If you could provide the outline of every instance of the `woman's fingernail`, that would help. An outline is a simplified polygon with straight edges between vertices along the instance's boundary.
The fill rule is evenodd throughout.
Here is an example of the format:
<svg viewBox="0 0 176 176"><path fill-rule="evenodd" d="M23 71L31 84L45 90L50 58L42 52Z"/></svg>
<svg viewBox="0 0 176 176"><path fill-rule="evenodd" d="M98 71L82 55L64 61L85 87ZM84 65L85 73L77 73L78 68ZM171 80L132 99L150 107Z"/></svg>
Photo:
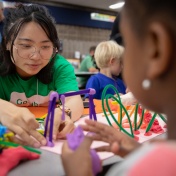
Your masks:
<svg viewBox="0 0 176 176"><path fill-rule="evenodd" d="M88 132L86 135L86 136L90 136L90 137L95 135L96 134L92 132Z"/></svg>
<svg viewBox="0 0 176 176"><path fill-rule="evenodd" d="M56 140L56 135L53 135L53 139Z"/></svg>
<svg viewBox="0 0 176 176"><path fill-rule="evenodd" d="M43 145L46 145L46 140L45 139L41 141L42 146Z"/></svg>
<svg viewBox="0 0 176 176"><path fill-rule="evenodd" d="M34 143L34 147L37 148L39 148L41 146L40 143Z"/></svg>

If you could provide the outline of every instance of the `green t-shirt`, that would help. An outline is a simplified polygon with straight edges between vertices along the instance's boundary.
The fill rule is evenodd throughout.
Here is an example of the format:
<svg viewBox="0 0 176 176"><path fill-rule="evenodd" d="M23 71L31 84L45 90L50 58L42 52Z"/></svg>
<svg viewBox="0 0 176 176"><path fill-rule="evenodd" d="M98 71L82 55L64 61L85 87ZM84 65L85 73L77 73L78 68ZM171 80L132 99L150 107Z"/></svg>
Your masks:
<svg viewBox="0 0 176 176"><path fill-rule="evenodd" d="M88 72L90 68L94 67L95 69L96 66L91 56L89 55L87 55L82 61L80 65L79 71Z"/></svg>
<svg viewBox="0 0 176 176"><path fill-rule="evenodd" d="M31 77L30 79L26 80L21 79L19 75L17 74L18 73L5 76L0 76L0 98L4 100L6 100L18 105L25 106L36 106L40 105L44 106L48 105L50 92L55 91L61 94L66 92L73 91L77 91L78 87L75 74L74 75L74 70L72 66L65 58L60 55L56 55L55 64L54 62L53 71L53 78L52 82L48 84L44 84L37 79L36 76Z"/></svg>
<svg viewBox="0 0 176 176"><path fill-rule="evenodd" d="M90 55L87 55L82 61L80 65L79 71L84 72L89 72L89 69L93 67L96 68L96 66L93 59ZM79 80L79 85L81 86L85 86L88 79L87 77L80 77Z"/></svg>

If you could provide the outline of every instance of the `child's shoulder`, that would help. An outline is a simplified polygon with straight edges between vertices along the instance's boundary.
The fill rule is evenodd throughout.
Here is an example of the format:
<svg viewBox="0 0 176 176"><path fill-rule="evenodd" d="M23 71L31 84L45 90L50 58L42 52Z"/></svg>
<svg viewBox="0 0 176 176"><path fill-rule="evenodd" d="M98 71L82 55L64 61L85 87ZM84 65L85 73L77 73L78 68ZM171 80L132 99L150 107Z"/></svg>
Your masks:
<svg viewBox="0 0 176 176"><path fill-rule="evenodd" d="M115 80L119 83L124 84L124 81L122 79L118 78Z"/></svg>
<svg viewBox="0 0 176 176"><path fill-rule="evenodd" d="M102 73L98 73L96 74L91 76L90 78L96 80L103 80L107 78L111 79L105 75L101 74Z"/></svg>

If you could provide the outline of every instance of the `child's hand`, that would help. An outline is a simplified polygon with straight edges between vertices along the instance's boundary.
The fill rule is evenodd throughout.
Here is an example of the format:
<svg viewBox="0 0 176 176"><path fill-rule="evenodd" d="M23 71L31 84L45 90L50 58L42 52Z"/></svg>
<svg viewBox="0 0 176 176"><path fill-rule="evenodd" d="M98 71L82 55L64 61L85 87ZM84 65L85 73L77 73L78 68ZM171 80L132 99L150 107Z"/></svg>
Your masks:
<svg viewBox="0 0 176 176"><path fill-rule="evenodd" d="M137 100L136 100L131 92L129 92L124 95L122 95L120 96L122 104L126 106L130 106L136 104L137 102Z"/></svg>
<svg viewBox="0 0 176 176"><path fill-rule="evenodd" d="M39 125L37 121L36 122L35 117L27 108L19 107L18 107L13 104L3 100L0 100L0 122L5 126L11 131L18 135L20 138L15 137L17 136L11 137L14 139L11 139L15 142L22 144L29 145L35 147L39 147L46 144L46 141L44 137L37 131L35 130L37 129Z"/></svg>
<svg viewBox="0 0 176 176"><path fill-rule="evenodd" d="M92 141L93 140L88 137L85 137L83 142L81 144L76 151L73 152L68 146L68 143L66 142L63 144L61 158L62 156L62 161L66 174L66 175L71 176L91 176L93 175L92 170L92 164L90 152L90 148Z"/></svg>
<svg viewBox="0 0 176 176"><path fill-rule="evenodd" d="M99 147L95 150L99 151L103 151L112 152L117 155L124 156L136 149L136 148L140 146L140 144L130 137L123 133L118 131L114 128L110 126L97 122L90 120L86 120L86 125L81 125L82 129L86 131L93 132L93 134L92 135L88 135L94 140L103 141L108 143L110 145Z"/></svg>
<svg viewBox="0 0 176 176"><path fill-rule="evenodd" d="M130 89L128 88L126 88L126 93L129 93L130 91Z"/></svg>

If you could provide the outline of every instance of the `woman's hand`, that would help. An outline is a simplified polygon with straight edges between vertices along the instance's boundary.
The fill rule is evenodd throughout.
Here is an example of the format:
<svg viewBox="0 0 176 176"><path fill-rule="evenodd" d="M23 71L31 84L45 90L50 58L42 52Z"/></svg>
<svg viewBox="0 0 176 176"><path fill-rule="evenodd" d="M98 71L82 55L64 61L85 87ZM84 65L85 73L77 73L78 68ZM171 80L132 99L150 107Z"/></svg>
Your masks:
<svg viewBox="0 0 176 176"><path fill-rule="evenodd" d="M81 144L76 151L73 151L69 149L68 144L67 142L64 143L62 149L62 154L61 154L63 166L67 176L93 176L92 169L92 162L90 152L90 148L92 141L89 137L85 137L83 142Z"/></svg>
<svg viewBox="0 0 176 176"><path fill-rule="evenodd" d="M5 126L11 131L18 135L19 137L13 136L15 137L11 137L11 140L18 143L25 145L29 145L37 148L41 146L46 144L46 141L44 137L36 130L39 126L38 122L35 120L35 116L26 108L22 107L18 107L11 103L3 100L0 100L0 122Z"/></svg>
<svg viewBox="0 0 176 176"><path fill-rule="evenodd" d="M97 140L106 142L110 145L99 147L95 150L99 151L103 151L112 152L117 155L124 156L131 152L140 146L140 144L130 137L123 133L118 131L114 128L105 124L104 124L90 120L86 120L86 125L81 125L82 129L89 132L93 132L93 134L92 135L88 135L94 140Z"/></svg>
<svg viewBox="0 0 176 176"><path fill-rule="evenodd" d="M65 119L63 122L61 118L62 116L62 110L59 108L55 108L54 126L53 127L53 139L55 140L61 138L65 138L66 136L66 134L71 133L75 128L75 126L73 122L68 115L65 114Z"/></svg>
<svg viewBox="0 0 176 176"><path fill-rule="evenodd" d="M54 126L53 129L53 139L61 138L65 138L66 136L66 134L71 133L75 128L74 124L73 122L77 120L81 117L83 110L83 103L80 95L75 95L77 96L66 97L65 100L65 106L70 108L72 117L71 118L65 114L65 121L63 121L61 120L62 112L60 108L55 108Z"/></svg>

